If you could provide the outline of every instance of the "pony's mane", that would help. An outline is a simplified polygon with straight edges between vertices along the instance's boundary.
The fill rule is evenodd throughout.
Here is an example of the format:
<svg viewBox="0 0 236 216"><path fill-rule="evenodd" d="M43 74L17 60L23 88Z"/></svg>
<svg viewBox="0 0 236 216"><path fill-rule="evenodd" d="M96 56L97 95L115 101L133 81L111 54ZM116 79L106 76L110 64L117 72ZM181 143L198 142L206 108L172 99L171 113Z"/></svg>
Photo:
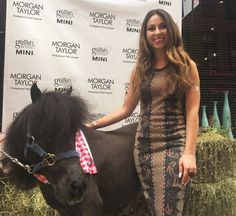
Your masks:
<svg viewBox="0 0 236 216"><path fill-rule="evenodd" d="M27 139L27 128L30 124L30 131L36 140L47 140L47 143L63 143L63 141L67 140L76 132L77 128L84 128L83 122L87 119L87 107L84 101L80 97L54 92L44 92L39 100L32 104L30 104L23 109L7 130L6 137L5 151L9 153L11 156L16 158L25 165L29 162L24 157L23 153ZM29 189L35 186L37 182L33 176L17 165L12 164L10 174L10 180L12 180L14 184L23 189ZM49 145L45 148L49 150ZM60 146L56 147L60 149ZM40 143L41 148L43 147Z"/></svg>

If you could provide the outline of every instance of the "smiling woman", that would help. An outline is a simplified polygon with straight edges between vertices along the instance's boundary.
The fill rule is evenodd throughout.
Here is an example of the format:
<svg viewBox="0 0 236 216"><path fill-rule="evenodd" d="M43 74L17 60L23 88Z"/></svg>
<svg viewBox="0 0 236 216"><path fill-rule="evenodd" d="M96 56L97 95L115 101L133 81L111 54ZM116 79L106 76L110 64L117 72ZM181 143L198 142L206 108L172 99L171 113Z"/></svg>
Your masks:
<svg viewBox="0 0 236 216"><path fill-rule="evenodd" d="M130 116L139 102L141 107L136 136L134 151L135 164L142 186L143 191L149 210L150 215L157 216L162 215L181 216L183 212L184 197L186 187L191 177L196 171L195 148L198 131L198 112L200 97L200 89L196 90L192 90L199 84L198 70L194 62L184 50L181 36L177 26L168 12L161 9L153 9L147 13L142 23L139 41L139 46L136 64L131 75L129 88L127 94L125 95L123 105L113 112L104 117L97 120L88 126L94 128L98 128L110 125Z"/></svg>
<svg viewBox="0 0 236 216"><path fill-rule="evenodd" d="M147 24L147 31L146 35L148 43L156 49L164 49L167 44L168 41L167 26L164 20L161 16L157 15L154 15L154 16L150 18Z"/></svg>

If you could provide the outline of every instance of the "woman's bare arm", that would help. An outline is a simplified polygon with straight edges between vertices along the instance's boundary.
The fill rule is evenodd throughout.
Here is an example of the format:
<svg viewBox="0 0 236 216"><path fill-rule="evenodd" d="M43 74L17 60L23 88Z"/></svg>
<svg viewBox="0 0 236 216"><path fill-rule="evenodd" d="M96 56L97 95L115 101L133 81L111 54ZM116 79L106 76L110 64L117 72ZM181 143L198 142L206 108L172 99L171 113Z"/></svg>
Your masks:
<svg viewBox="0 0 236 216"><path fill-rule="evenodd" d="M125 95L123 105L113 112L87 125L88 127L97 129L98 128L105 127L118 122L122 120L132 114L132 113L136 107L139 101L139 97L135 92L132 87L132 81L135 72L133 71L132 75L131 76L129 89L127 94Z"/></svg>

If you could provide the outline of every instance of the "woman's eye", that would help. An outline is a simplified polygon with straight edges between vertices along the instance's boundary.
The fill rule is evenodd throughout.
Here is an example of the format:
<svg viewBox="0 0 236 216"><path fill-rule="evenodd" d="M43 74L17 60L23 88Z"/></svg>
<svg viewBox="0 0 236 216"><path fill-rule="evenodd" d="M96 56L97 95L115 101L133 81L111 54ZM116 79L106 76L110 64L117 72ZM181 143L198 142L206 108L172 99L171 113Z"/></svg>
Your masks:
<svg viewBox="0 0 236 216"><path fill-rule="evenodd" d="M149 31L155 31L155 27L154 26L150 26L146 29Z"/></svg>
<svg viewBox="0 0 236 216"><path fill-rule="evenodd" d="M167 27L165 23L161 23L163 24L160 24L159 29L166 29Z"/></svg>

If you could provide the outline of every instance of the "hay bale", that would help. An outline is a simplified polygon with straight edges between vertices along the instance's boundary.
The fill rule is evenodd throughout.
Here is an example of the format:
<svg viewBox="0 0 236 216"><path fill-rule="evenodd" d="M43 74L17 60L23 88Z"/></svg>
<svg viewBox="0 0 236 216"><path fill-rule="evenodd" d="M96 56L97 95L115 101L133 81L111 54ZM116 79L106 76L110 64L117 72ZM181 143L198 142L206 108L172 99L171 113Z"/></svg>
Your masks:
<svg viewBox="0 0 236 216"><path fill-rule="evenodd" d="M196 150L198 171L192 182L191 186L187 194L187 197L184 215L189 216L206 216L210 215L219 216L231 216L236 215L236 177L235 173L236 163L236 140L231 140L225 135L225 131L221 130L210 129L205 131L199 136Z"/></svg>
<svg viewBox="0 0 236 216"><path fill-rule="evenodd" d="M229 177L235 176L236 146L236 140L231 140L224 136L218 130L218 134L215 130L210 130L203 133L199 136L196 150L197 160L198 171L197 175L194 179L194 183L212 183L221 181Z"/></svg>
<svg viewBox="0 0 236 216"><path fill-rule="evenodd" d="M22 191L9 184L8 178L3 176L0 180L0 195L1 199L0 204L0 216L16 216L14 215L22 216L28 215L39 216L59 216L59 214L54 210L47 205L38 187L27 192ZM103 209L103 216L142 216L146 215L147 210L146 209L146 205L144 205L145 202L143 197L140 197L136 202L131 204L130 206L126 206L122 208L111 210Z"/></svg>
<svg viewBox="0 0 236 216"><path fill-rule="evenodd" d="M236 178L228 178L228 179L215 183L206 183L192 184L189 191L187 195L186 205L185 207L184 216L232 216L236 215Z"/></svg>
<svg viewBox="0 0 236 216"><path fill-rule="evenodd" d="M14 215L23 216L27 215L40 216L54 216L58 215L56 211L51 209L45 202L38 188L31 190L28 192L23 192L19 190L13 186L9 184L8 179L5 177L1 178L0 179L0 198L1 196L0 205L0 215L3 216L16 216Z"/></svg>

